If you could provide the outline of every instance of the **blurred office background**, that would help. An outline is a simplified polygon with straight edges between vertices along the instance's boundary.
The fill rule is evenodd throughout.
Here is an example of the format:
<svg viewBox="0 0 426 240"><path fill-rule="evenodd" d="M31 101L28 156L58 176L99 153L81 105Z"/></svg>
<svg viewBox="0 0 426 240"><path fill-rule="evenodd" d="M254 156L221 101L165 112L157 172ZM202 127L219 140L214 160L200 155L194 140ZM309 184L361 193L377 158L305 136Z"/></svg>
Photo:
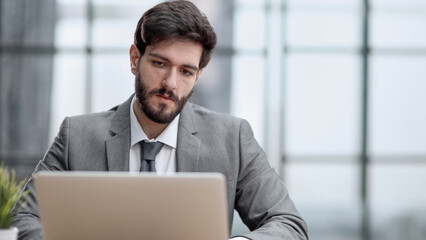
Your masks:
<svg viewBox="0 0 426 240"><path fill-rule="evenodd" d="M192 101L220 112L226 112L248 119L252 126L256 137L267 153L271 163L286 183L292 197L309 226L311 240L426 240L426 106L426 10L426 0L198 0L195 2L208 17L216 30L219 42L214 56L196 88ZM133 91L134 78L129 69L128 49L133 40L133 33L141 13L160 1L150 0L0 0L0 160L18 172L21 177L28 176L55 137L62 119L66 116L106 110L126 100ZM237 226L234 231L246 231Z"/></svg>

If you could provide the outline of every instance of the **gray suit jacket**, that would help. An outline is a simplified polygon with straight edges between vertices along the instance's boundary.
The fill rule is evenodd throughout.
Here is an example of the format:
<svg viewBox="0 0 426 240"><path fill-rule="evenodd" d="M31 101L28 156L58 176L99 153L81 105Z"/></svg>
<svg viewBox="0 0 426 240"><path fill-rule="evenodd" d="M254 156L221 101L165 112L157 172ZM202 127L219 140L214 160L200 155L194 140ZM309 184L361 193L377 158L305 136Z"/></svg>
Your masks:
<svg viewBox="0 0 426 240"><path fill-rule="evenodd" d="M177 155L177 172L218 172L226 175L227 183L228 212L230 227L232 223L234 208L238 211L243 221L251 231L243 237L255 240L302 239L308 239L306 224L300 217L283 184L267 160L264 152L254 138L249 124L244 120L224 114L216 113L196 105L188 103L182 111L178 128ZM85 115L67 118L63 121L60 131L50 148L38 165L35 171L128 171L129 167L130 132L130 119L129 114L132 96L124 103L106 112ZM14 223L20 230L19 239L42 239L35 194L31 178L26 187L30 191L27 206L18 212Z"/></svg>

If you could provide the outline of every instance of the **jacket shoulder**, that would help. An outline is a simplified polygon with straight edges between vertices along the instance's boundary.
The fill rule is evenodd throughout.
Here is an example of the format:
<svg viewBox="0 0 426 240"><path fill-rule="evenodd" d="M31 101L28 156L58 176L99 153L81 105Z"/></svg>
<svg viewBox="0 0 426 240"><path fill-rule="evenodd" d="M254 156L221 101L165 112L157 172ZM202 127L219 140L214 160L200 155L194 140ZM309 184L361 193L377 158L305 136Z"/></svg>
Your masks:
<svg viewBox="0 0 426 240"><path fill-rule="evenodd" d="M189 128L200 133L205 133L212 136L225 136L237 134L240 132L242 125L249 125L246 120L233 116L229 114L216 112L201 106L192 103L188 103L185 110L181 116L181 120L186 121L185 125ZM190 124L193 126L188 126Z"/></svg>
<svg viewBox="0 0 426 240"><path fill-rule="evenodd" d="M93 133L97 133L103 135L103 133L109 134L113 134L121 132L127 129L128 131L130 124L130 98L129 100L107 111L100 112L81 115L66 118L63 125L67 126L74 131L82 132L81 134Z"/></svg>
<svg viewBox="0 0 426 240"><path fill-rule="evenodd" d="M114 108L107 111L92 113L73 116L67 117L69 121L71 121L74 123L80 123L84 125L97 125L93 123L95 123L104 122L102 121L107 121L113 117L116 112L117 108Z"/></svg>
<svg viewBox="0 0 426 240"><path fill-rule="evenodd" d="M196 121L218 121L218 123L223 123L221 124L229 123L238 124L242 121L244 121L243 119L236 117L226 113L222 113L211 110L196 104L190 103L188 103L187 106L192 113L193 117Z"/></svg>

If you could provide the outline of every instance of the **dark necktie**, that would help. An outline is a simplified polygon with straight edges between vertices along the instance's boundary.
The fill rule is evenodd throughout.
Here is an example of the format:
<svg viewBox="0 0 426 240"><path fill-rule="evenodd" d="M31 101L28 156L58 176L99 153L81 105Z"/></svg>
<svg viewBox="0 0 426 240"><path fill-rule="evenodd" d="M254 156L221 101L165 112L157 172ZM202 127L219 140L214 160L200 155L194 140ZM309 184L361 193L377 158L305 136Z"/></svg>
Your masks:
<svg viewBox="0 0 426 240"><path fill-rule="evenodd" d="M164 144L165 143L157 142L148 142L142 141L140 142L141 148L141 163L140 172L156 172L155 163L155 158L162 148Z"/></svg>

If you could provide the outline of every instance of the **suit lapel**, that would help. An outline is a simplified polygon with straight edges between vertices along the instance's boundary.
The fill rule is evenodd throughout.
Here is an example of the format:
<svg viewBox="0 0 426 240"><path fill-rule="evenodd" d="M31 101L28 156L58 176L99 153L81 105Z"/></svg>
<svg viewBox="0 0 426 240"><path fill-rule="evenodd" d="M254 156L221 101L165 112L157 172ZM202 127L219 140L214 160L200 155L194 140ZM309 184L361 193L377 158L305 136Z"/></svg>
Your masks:
<svg viewBox="0 0 426 240"><path fill-rule="evenodd" d="M106 150L108 167L108 171L129 171L129 159L130 143L129 134L117 134L110 139L106 141Z"/></svg>
<svg viewBox="0 0 426 240"><path fill-rule="evenodd" d="M130 117L129 115L131 102L133 98L133 94L126 102L118 106L116 113L112 119L110 128L111 138L107 139L105 143L106 147L106 152L108 168L108 171L129 171L129 162L130 140Z"/></svg>
<svg viewBox="0 0 426 240"><path fill-rule="evenodd" d="M197 127L194 123L192 108L192 104L188 102L181 113L178 130L177 148L176 159L177 168L177 172L195 172L198 170L199 156L201 141L194 135L198 132Z"/></svg>

